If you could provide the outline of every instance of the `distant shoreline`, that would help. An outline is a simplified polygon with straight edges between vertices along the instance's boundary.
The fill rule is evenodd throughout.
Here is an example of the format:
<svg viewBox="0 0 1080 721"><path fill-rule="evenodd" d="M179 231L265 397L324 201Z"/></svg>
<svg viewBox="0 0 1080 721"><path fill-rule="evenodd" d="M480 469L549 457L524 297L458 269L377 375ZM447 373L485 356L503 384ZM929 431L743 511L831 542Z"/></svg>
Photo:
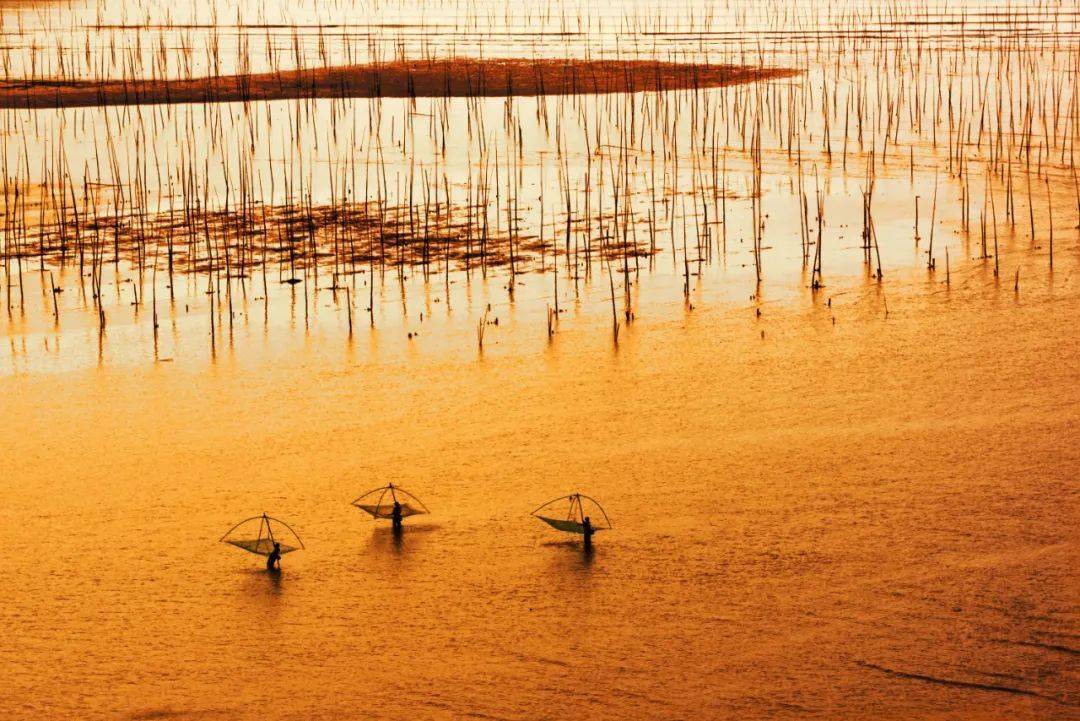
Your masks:
<svg viewBox="0 0 1080 721"><path fill-rule="evenodd" d="M173 80L137 79L94 81L68 80L22 80L0 81L0 109L49 109L127 105L201 103L327 98L494 97L616 93L710 88L792 76L799 71L781 68L661 62L644 60L486 59L435 59Z"/></svg>

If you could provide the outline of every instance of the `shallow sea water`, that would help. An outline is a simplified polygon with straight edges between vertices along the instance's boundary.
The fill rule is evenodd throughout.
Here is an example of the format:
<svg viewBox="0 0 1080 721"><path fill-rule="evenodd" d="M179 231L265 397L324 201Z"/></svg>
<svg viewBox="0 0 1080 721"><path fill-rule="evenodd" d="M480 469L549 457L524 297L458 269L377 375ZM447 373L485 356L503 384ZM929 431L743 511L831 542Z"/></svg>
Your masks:
<svg viewBox="0 0 1080 721"><path fill-rule="evenodd" d="M749 308L671 306L635 323L614 349L602 321L561 335L542 352L497 347L480 359L444 354L355 362L301 335L274 357L240 353L207 369L173 364L115 372L108 368L5 380L3 545L8 594L2 621L11 632L0 646L8 681L1 700L9 715L104 718L168 712L195 718L453 717L552 718L570 713L606 717L1070 718L1076 715L1077 425L1076 286L1060 274L1053 289L1015 300L999 293L895 302L888 320L836 303L836 325L817 311L773 311L751 321ZM257 559L215 541L235 520L266 510L293 523L309 549L286 557L281 578L267 576ZM527 515L544 500L576 488L601 499L615 524L589 555ZM434 513L411 520L401 542L347 503L360 492L391 479L420 495ZM1001 687L992 691L891 675L874 667L936 679Z"/></svg>

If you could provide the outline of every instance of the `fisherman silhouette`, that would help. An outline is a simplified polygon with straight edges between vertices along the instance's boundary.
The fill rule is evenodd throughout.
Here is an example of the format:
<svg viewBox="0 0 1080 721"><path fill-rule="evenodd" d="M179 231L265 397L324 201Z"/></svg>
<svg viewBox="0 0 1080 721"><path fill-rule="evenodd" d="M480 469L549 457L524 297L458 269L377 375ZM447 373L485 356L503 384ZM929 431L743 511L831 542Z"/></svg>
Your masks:
<svg viewBox="0 0 1080 721"><path fill-rule="evenodd" d="M591 522L590 517L585 517L583 521L583 528L584 546L587 551L592 548L592 536L594 532Z"/></svg>
<svg viewBox="0 0 1080 721"><path fill-rule="evenodd" d="M402 508L400 502L395 500L393 505L392 518L393 527L395 531L400 531L402 528Z"/></svg>
<svg viewBox="0 0 1080 721"><path fill-rule="evenodd" d="M267 556L267 571L280 571L280 562L281 556L280 543L276 542L275 541L273 551Z"/></svg>

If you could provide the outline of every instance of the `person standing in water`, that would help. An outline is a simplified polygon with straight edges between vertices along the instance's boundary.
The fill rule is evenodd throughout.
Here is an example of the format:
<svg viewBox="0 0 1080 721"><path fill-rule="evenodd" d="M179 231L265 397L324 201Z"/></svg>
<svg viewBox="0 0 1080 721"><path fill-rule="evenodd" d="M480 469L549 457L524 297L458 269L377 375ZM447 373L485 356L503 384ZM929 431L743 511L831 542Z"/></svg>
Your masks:
<svg viewBox="0 0 1080 721"><path fill-rule="evenodd" d="M583 527L584 547L586 550L591 549L592 541L592 536L594 532L591 522L590 517L585 517L583 521Z"/></svg>
<svg viewBox="0 0 1080 721"><path fill-rule="evenodd" d="M267 571L280 571L280 560L281 558L280 543L276 542L275 541L273 551L267 556Z"/></svg>
<svg viewBox="0 0 1080 721"><path fill-rule="evenodd" d="M396 531L402 530L402 519L403 517L401 504L395 500L393 505L392 516L393 529Z"/></svg>

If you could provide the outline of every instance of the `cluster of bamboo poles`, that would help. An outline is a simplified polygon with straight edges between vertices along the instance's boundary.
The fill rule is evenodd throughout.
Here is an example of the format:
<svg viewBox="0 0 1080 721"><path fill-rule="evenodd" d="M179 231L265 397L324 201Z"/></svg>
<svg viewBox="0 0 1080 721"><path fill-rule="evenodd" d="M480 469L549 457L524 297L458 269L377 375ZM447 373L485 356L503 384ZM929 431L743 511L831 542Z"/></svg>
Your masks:
<svg viewBox="0 0 1080 721"><path fill-rule="evenodd" d="M553 278L549 334L557 325L561 295L606 272L615 334L635 317L630 289L642 267L668 256L688 302L699 267L734 252L750 254L756 284L768 276L767 249L798 241L802 265L815 292L825 285L828 238L826 174L841 172L861 183L863 263L880 283L885 276L874 213L878 179L907 173L912 181L913 243L923 243L928 273L937 270L938 182L959 198L961 234L978 237L980 257L1000 271L999 232L1025 233L1053 267L1055 205L1061 216L1080 215L1080 191L1075 162L1080 104L1076 84L1080 47L1057 6L937 24L932 10L887 1L866 11L770 5L753 16L768 20L762 32L717 33L722 13L678 16L645 11L625 16L618 29L584 9L575 23L564 4L552 2L524 14L536 23L565 28L567 56L577 42L606 52L690 62L771 63L807 69L794 79L725 88L596 96L577 94L521 99L450 98L419 101L307 99L269 103L127 106L80 111L0 113L1 277L9 316L25 309L24 274L77 265L82 293L104 333L108 315L102 286L106 268L134 272L131 304L151 306L157 328L157 292L181 273L205 280L213 338L219 318L232 328L234 293L270 295L270 281L302 286L319 285L320 268L352 327L354 306L365 293L371 324L375 322L375 278L403 281L410 266L450 287L452 272L504 273L511 300L520 273L539 268ZM3 79L171 78L373 61L446 53L444 35L379 39L329 28L232 31L236 46L223 47L220 22L208 30L183 26L160 31L155 46L116 44L92 48L91 35L47 49L21 46L0 50ZM791 183L800 229L771 225L768 187ZM928 222L921 225L918 175L935 177ZM470 13L462 34L498 23L489 9ZM666 39L675 32L698 37L699 47L684 47ZM59 290L50 276L55 322L60 322ZM621 34L636 37L633 48L609 47ZM787 28L785 37L770 36L768 26ZM523 19L504 17L501 24L518 27Z"/></svg>

